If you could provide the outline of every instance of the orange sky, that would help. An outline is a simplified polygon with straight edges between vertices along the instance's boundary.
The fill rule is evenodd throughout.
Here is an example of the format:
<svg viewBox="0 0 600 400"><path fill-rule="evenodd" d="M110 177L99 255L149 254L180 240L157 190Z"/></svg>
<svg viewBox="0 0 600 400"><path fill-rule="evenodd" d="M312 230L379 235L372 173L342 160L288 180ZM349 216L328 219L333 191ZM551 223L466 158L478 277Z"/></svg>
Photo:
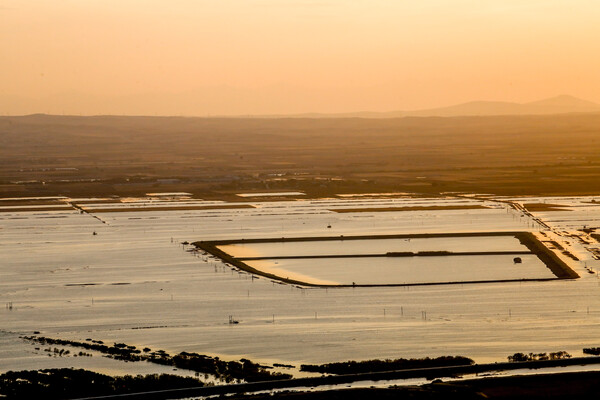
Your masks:
<svg viewBox="0 0 600 400"><path fill-rule="evenodd" d="M93 114L97 113L195 115L408 110L441 106L473 100L531 101L560 94L570 94L600 103L600 2L591 0L193 0L0 0L0 114L19 114L36 112Z"/></svg>

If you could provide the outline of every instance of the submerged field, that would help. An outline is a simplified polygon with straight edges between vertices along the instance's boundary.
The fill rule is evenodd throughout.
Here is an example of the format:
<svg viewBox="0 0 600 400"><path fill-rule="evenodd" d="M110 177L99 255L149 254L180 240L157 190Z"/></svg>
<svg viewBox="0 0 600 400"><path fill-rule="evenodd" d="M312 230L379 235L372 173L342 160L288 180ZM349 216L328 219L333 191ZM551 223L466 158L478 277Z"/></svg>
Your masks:
<svg viewBox="0 0 600 400"><path fill-rule="evenodd" d="M534 235L526 232L459 232L436 234L349 236L286 238L242 239L235 241L195 242L195 246L244 271L284 282L323 287L350 286L354 287L450 284L535 280L547 280L566 276L561 270L576 276L570 268L562 263L555 263L531 250L545 248Z"/></svg>
<svg viewBox="0 0 600 400"><path fill-rule="evenodd" d="M523 257L523 264L514 264L511 256L460 256L441 259L432 257L407 259L400 262L394 258L355 258L350 261L342 262L338 259L309 260L281 260L277 261L263 260L247 262L250 266L275 273L281 276L302 276L307 277L309 282L328 282L332 284L355 285L386 285L421 284L454 282L487 281L517 279L551 279L555 276L533 255Z"/></svg>
<svg viewBox="0 0 600 400"><path fill-rule="evenodd" d="M95 357L54 356L18 337L38 330L44 336L84 341L87 337L109 343L120 342L172 352L187 351L220 356L224 360L245 357L264 363L319 363L358 359L464 355L479 362L503 360L515 352L539 352L565 350L579 356L583 347L598 347L597 326L600 321L600 283L596 275L600 262L593 257L599 245L589 228L600 226L600 208L593 197L545 198L393 197L345 197L316 200L220 202L186 198L78 199L13 200L0 208L0 299L3 324L0 333L0 371L70 366L81 366L102 372L146 372L158 368ZM316 288L285 284L236 270L182 242L261 238L520 231L532 232L581 277L574 280L485 283L467 285L427 286ZM513 238L502 236L491 241L484 237L467 241L456 238L397 240L355 243L345 241L235 245L231 251L239 257L351 254L390 251L518 251L523 247ZM333 258L296 266L296 260L278 260L277 268L333 282L385 281L393 270L394 279L419 281L415 272L427 270L427 279L442 277L450 271L434 261L439 257L410 258L410 265L399 269L392 258L358 259L351 268ZM491 268L494 279L505 273L517 279L528 277L514 272L530 271L533 277L553 276L535 256L522 255L523 264L513 264L513 256L463 260L457 255L451 262L452 273L467 277L488 273ZM560 212L541 207L527 215L517 205L546 202L560 205ZM405 208L397 211L336 212L332 209L360 209ZM48 203L62 205L55 211L44 208ZM240 324L228 324L230 315ZM432 207L410 210L406 207Z"/></svg>

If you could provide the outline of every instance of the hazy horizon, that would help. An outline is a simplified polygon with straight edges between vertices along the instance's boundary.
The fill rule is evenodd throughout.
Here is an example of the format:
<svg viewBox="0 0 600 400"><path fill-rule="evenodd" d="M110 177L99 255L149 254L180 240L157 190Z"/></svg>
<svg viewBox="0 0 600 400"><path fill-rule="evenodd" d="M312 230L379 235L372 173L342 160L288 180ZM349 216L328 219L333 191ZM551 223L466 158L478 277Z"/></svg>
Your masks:
<svg viewBox="0 0 600 400"><path fill-rule="evenodd" d="M32 113L75 114L218 115L321 113L408 110L442 107L478 100L524 103L564 94L600 103L600 80L596 72L600 59L593 42L600 6L584 1L521 1L427 0L419 2L325 1L296 2L268 0L185 1L168 2L110 1L63 2L3 0L0 4L0 52L4 61L0 91L0 114L28 114Z"/></svg>
<svg viewBox="0 0 600 400"><path fill-rule="evenodd" d="M268 398L319 400L371 398L527 398L531 400L592 397L600 380L598 325L600 318L600 57L597 46L600 3L587 0L95 0L0 0L0 303L4 303L0 333L0 398L80 398L229 396L228 400Z"/></svg>

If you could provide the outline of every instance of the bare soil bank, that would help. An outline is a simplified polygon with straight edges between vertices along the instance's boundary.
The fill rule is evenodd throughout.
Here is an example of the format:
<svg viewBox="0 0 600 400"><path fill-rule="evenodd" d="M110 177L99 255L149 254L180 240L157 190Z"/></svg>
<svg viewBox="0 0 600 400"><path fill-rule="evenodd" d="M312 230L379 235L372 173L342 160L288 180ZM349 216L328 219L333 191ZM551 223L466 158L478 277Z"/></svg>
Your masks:
<svg viewBox="0 0 600 400"><path fill-rule="evenodd" d="M367 212L390 212L405 211L446 210L457 210L480 209L485 209L489 207L478 205L466 205L462 206L421 206L399 207L373 208L354 208L334 209L328 210L338 213L344 213Z"/></svg>
<svg viewBox="0 0 600 400"><path fill-rule="evenodd" d="M86 210L88 212L92 214L101 213L128 212L137 212L160 211L179 211L202 210L238 209L256 208L251 205L242 204L238 205L226 205L204 206L170 206L156 207L129 207L107 208L97 208Z"/></svg>

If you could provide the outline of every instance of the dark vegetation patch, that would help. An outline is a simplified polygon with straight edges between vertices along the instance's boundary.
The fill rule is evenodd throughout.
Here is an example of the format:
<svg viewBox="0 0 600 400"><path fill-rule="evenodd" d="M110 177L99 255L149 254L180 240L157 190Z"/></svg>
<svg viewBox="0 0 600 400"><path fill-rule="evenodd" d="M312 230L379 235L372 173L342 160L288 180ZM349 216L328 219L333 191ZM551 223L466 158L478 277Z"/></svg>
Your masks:
<svg viewBox="0 0 600 400"><path fill-rule="evenodd" d="M547 374L508 377L488 378L468 380L457 384L483 394L489 399L534 400L540 399L565 400L596 398L600 379L600 372L582 372Z"/></svg>
<svg viewBox="0 0 600 400"><path fill-rule="evenodd" d="M351 361L331 363L319 365L309 364L302 364L300 370L302 371L323 373L340 375L397 370L421 368L428 368L467 365L473 365L474 361L470 358L459 356L443 356L438 358L406 359L401 358L393 360L388 359L384 360Z"/></svg>
<svg viewBox="0 0 600 400"><path fill-rule="evenodd" d="M527 353L529 354L521 353L516 353L512 355L507 357L508 361L511 362L539 361L567 359L573 357L565 351L558 351L560 352L544 353ZM584 351L585 354L585 348Z"/></svg>
<svg viewBox="0 0 600 400"><path fill-rule="evenodd" d="M316 377L244 383L232 385L212 385L189 387L185 389L178 389L174 392L167 390L151 394L146 392L152 388L145 388L135 395L134 399L194 398L219 395L235 395L231 398L261 399L263 395L244 396L240 394L247 393L263 392L276 398L285 398L289 395L293 398L305 399L351 398L378 398L380 392L384 398L415 398L419 399L458 398L469 399L471 394L483 393L484 388L486 395L495 395L493 390L488 393L487 388L497 388L503 386L495 380L504 378L493 378L488 382L486 378L469 381L457 382L449 385L442 382L439 378L463 376L467 374L481 374L499 371L548 368L562 366L596 364L600 363L600 357L571 358L566 352L556 352L549 355L544 353L523 355L524 362L503 362L487 364L473 364L471 360L463 357L441 357L430 360L437 361L444 359L464 359L468 364L380 371L358 373L334 374ZM348 384L359 381L384 381L415 378L424 377L431 380L436 379L432 384L419 387L391 387L396 393L384 393L385 389L360 389L345 391L333 390L313 392L284 392L268 393L274 389L289 390L296 388L316 387ZM597 381L600 372L588 373L554 374L550 376L562 378L567 375L574 381L580 380L589 391L589 386L585 384L592 374ZM514 385L512 379L519 381L521 377L508 378L504 382L512 386L513 394L519 394L524 387L527 391L527 377L537 382L538 376L527 376L522 386ZM398 367L388 360L371 360L362 366L377 366L383 364L387 367ZM124 349L133 347L117 342L113 347ZM101 344L103 342L87 339L93 343ZM143 352L151 352L148 347ZM455 398L455 394L464 396ZM354 397L359 392L361 397Z"/></svg>
<svg viewBox="0 0 600 400"><path fill-rule="evenodd" d="M583 353L585 354L596 355L600 355L600 347L594 347L592 348L583 348Z"/></svg>
<svg viewBox="0 0 600 400"><path fill-rule="evenodd" d="M167 365L190 370L200 373L213 375L226 382L230 382L234 380L241 380L249 382L289 379L292 375L268 371L266 367L246 359L238 361L224 361L216 357L212 357L195 353L182 352L172 356L162 350L154 351L148 348L141 350L123 343L116 343L112 346L106 345L100 341L91 341L81 342L43 337L31 336L25 336L24 339L46 345L57 345L79 347L100 352L110 358L131 362L145 361L163 365Z"/></svg>
<svg viewBox="0 0 600 400"><path fill-rule="evenodd" d="M81 369L46 369L34 371L10 371L0 375L0 396L9 399L22 399L26 400L37 399L64 399L94 396L102 396L170 389L176 389L205 386L202 382L193 378L164 374L160 374L113 377Z"/></svg>
<svg viewBox="0 0 600 400"><path fill-rule="evenodd" d="M600 372L557 373L502 377L481 377L474 379L451 382L444 382L438 379L429 384L418 386L406 386L383 388L374 388L338 389L334 390L294 392L290 391L260 394L236 394L226 397L231 400L261 400L278 399L301 400L359 400L366 399L389 400L403 399L418 400L461 400L484 399L509 400L560 400L589 399L597 397L598 383L600 379Z"/></svg>

